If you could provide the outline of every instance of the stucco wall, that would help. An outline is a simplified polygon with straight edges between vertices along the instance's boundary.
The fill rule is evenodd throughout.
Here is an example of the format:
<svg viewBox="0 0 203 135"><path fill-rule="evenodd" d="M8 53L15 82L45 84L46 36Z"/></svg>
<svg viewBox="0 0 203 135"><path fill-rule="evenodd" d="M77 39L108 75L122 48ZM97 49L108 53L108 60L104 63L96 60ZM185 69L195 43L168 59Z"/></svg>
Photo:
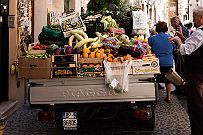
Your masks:
<svg viewBox="0 0 203 135"><path fill-rule="evenodd" d="M24 94L24 81L23 79L19 79L17 78L17 74L14 74L14 75L9 72L9 96L9 100L17 100L21 103L23 102ZM10 67L13 63L16 59L17 61L17 54L16 56L17 50L17 27L14 28L9 28L9 70L10 68ZM10 0L9 3L9 15L15 15L16 19L17 17L17 0ZM17 82L21 83L19 88L17 88ZM17 26L17 24L15 25Z"/></svg>
<svg viewBox="0 0 203 135"><path fill-rule="evenodd" d="M64 12L64 0L52 0L47 3L48 4L48 8L49 10L47 11L55 11L60 12Z"/></svg>
<svg viewBox="0 0 203 135"><path fill-rule="evenodd" d="M42 29L42 27L47 25L47 12L48 8L47 10L48 7L47 0L34 0L34 42L38 42L38 36L40 33Z"/></svg>

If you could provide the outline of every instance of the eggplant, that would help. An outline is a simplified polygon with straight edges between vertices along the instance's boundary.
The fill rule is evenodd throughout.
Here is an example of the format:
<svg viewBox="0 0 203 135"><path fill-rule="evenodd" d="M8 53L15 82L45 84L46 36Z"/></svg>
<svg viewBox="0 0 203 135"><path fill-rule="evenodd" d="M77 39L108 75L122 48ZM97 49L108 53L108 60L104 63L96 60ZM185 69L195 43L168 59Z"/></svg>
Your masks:
<svg viewBox="0 0 203 135"><path fill-rule="evenodd" d="M58 48L53 51L53 55L60 55L60 53L62 49L60 48Z"/></svg>
<svg viewBox="0 0 203 135"><path fill-rule="evenodd" d="M80 48L76 48L73 50L73 54L82 54L83 52L84 51Z"/></svg>
<svg viewBox="0 0 203 135"><path fill-rule="evenodd" d="M71 46L67 46L64 51L66 55L67 54L73 54L73 47Z"/></svg>

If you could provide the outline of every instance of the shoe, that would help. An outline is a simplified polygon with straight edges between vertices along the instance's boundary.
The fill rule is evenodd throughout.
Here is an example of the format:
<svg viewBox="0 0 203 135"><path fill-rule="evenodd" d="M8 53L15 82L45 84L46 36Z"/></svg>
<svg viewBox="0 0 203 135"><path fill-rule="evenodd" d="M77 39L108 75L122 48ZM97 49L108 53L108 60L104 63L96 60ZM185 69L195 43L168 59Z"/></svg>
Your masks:
<svg viewBox="0 0 203 135"><path fill-rule="evenodd" d="M171 100L166 98L163 100L168 103L171 103Z"/></svg>
<svg viewBox="0 0 203 135"><path fill-rule="evenodd" d="M164 87L159 84L158 85L158 89L164 89Z"/></svg>
<svg viewBox="0 0 203 135"><path fill-rule="evenodd" d="M171 90L171 94L177 94L176 90L172 91Z"/></svg>
<svg viewBox="0 0 203 135"><path fill-rule="evenodd" d="M177 90L171 91L171 94L180 95L181 94L180 90L179 90L175 89Z"/></svg>

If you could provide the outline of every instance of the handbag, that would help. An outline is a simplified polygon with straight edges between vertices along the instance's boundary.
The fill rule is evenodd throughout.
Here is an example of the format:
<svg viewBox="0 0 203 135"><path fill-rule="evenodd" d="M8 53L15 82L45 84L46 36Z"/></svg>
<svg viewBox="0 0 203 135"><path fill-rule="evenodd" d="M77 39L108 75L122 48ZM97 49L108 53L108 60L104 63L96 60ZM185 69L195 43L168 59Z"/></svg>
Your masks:
<svg viewBox="0 0 203 135"><path fill-rule="evenodd" d="M173 68L169 69L169 70L170 71L166 72L165 77L170 81L176 85L185 85L185 82L178 74Z"/></svg>

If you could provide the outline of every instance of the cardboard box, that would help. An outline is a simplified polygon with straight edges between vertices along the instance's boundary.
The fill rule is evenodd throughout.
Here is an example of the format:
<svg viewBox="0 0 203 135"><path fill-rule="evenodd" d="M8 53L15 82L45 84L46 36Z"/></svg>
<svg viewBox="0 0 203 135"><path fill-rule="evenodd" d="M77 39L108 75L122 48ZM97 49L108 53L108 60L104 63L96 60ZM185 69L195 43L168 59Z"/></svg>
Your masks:
<svg viewBox="0 0 203 135"><path fill-rule="evenodd" d="M19 58L19 65L18 69L19 67L18 77L21 78L34 79L51 78L52 76L52 71L51 73L52 67L52 65L51 58L42 59L40 58Z"/></svg>
<svg viewBox="0 0 203 135"><path fill-rule="evenodd" d="M159 74L160 72L159 60L157 58L156 60L150 61L134 60L132 62L132 74Z"/></svg>

